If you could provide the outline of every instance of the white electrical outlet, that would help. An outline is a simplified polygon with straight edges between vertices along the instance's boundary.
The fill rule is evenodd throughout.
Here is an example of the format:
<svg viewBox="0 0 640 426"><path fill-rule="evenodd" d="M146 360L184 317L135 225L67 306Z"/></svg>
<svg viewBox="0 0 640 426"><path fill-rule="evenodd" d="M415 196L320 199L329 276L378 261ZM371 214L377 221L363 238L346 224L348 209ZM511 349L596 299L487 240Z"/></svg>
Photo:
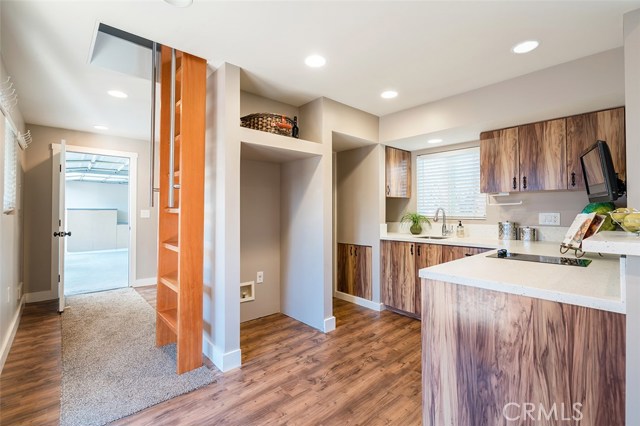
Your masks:
<svg viewBox="0 0 640 426"><path fill-rule="evenodd" d="M150 218L150 210L143 209L141 210L140 211L140 218Z"/></svg>
<svg viewBox="0 0 640 426"><path fill-rule="evenodd" d="M258 273L257 271L257 277L256 282L259 283L263 283L264 279L264 273L263 271L259 271Z"/></svg>
<svg viewBox="0 0 640 426"><path fill-rule="evenodd" d="M560 213L539 213L539 225L559 226L560 224Z"/></svg>

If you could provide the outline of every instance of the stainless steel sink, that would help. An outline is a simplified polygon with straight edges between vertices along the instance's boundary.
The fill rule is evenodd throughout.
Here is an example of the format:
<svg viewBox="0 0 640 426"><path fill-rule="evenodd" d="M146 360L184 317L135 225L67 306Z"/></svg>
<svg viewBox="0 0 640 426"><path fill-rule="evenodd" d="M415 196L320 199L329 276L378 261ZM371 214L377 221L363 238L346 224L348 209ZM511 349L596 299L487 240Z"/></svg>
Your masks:
<svg viewBox="0 0 640 426"><path fill-rule="evenodd" d="M451 238L447 236L419 236L416 238L426 239L437 240L441 240Z"/></svg>

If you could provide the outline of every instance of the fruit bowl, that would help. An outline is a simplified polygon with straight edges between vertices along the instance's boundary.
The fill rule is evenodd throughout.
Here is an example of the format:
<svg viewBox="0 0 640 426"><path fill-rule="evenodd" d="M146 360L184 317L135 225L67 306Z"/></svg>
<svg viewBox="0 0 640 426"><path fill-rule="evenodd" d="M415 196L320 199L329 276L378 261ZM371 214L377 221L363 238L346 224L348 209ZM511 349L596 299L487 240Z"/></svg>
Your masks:
<svg viewBox="0 0 640 426"><path fill-rule="evenodd" d="M609 213L612 220L616 224L625 231L640 236L640 212L634 209L626 209L626 211L619 209Z"/></svg>

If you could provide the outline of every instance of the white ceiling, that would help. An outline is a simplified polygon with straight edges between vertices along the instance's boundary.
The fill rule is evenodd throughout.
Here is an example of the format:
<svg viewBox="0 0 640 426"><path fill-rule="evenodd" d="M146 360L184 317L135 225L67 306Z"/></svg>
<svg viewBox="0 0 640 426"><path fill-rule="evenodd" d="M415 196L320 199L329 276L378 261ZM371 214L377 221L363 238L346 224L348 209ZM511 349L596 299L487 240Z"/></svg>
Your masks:
<svg viewBox="0 0 640 426"><path fill-rule="evenodd" d="M115 1L67 1L1 0L1 52L6 66L16 85L20 98L19 107L28 123L95 132L93 124L109 125L109 134L145 139L149 133L150 90L148 81L89 65L90 48L99 22L205 58L215 67L226 61L244 68L243 89L298 106L322 95L380 116L464 92L622 45L622 14L640 7L640 1L475 1L471 2L449 1L417 2L385 1L368 2L324 1L256 2L195 0L190 8L175 8L161 0ZM541 47L529 55L513 55L509 49L517 42L531 38L540 40ZM327 65L320 69L308 69L303 60L310 53L319 53L327 57ZM105 93L110 89L120 89L130 94L127 100L113 99ZM391 87L399 92L397 99L383 100L378 94Z"/></svg>

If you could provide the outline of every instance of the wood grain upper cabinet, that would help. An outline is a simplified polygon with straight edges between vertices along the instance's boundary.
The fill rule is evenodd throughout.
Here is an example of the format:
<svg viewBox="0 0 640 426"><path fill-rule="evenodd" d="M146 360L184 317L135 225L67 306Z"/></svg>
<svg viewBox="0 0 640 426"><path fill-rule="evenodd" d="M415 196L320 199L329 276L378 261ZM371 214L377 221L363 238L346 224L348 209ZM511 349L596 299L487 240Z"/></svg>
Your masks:
<svg viewBox="0 0 640 426"><path fill-rule="evenodd" d="M559 119L518 126L518 141L520 174L519 191L559 190L566 189L566 118Z"/></svg>
<svg viewBox="0 0 640 426"><path fill-rule="evenodd" d="M518 143L518 127L485 132L480 134L480 187L482 193L487 193L510 192L518 190L519 168Z"/></svg>
<svg viewBox="0 0 640 426"><path fill-rule="evenodd" d="M411 313L415 313L415 275L416 271L415 248L417 244L393 241L381 241L381 283L382 303L390 307Z"/></svg>
<svg viewBox="0 0 640 426"><path fill-rule="evenodd" d="M393 198L411 198L411 153L406 151L386 146L385 153L386 184L385 189L386 197Z"/></svg>
<svg viewBox="0 0 640 426"><path fill-rule="evenodd" d="M337 277L336 290L351 295L369 300L372 300L372 284L371 277L372 251L370 246L339 243L337 249Z"/></svg>
<svg viewBox="0 0 640 426"><path fill-rule="evenodd" d="M585 186L580 161L580 155L598 140L606 141L611 152L615 170L622 180L626 180L626 152L625 129L625 107L572 116L567 118L567 165L566 188L572 190L583 190Z"/></svg>

